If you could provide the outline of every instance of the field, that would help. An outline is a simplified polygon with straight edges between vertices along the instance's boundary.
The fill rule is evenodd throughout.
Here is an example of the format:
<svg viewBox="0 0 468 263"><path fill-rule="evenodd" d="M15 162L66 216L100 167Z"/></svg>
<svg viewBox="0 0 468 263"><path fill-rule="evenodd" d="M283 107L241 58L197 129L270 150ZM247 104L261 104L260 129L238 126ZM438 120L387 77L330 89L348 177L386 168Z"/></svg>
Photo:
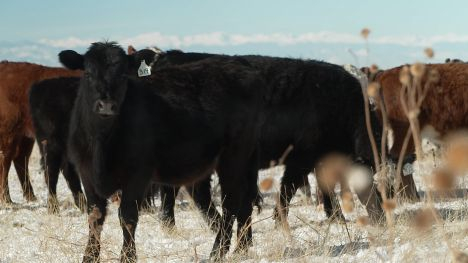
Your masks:
<svg viewBox="0 0 468 263"><path fill-rule="evenodd" d="M280 166L261 173L260 180L271 176L276 180L272 189L264 193L264 206L260 215L254 209L253 222L254 245L246 255L229 254L226 261L239 262L421 262L468 262L468 211L467 182L461 179L457 186L459 197L446 200L438 200L435 204L436 210L444 221L443 225L435 224L424 230L419 230L413 226L414 212L425 206L426 202L398 205L395 211L396 217L394 228L365 226L358 226L355 221L357 217L366 213L358 202L352 213L345 213L347 224L330 223L326 220L325 213L315 205L309 203L300 190L293 200L289 216L290 234L276 227L271 217L275 201L275 194L282 171ZM46 205L47 191L39 164L39 154L35 148L30 166L32 181L38 201L26 204L22 197L19 183L13 170L11 170L9 179L14 206L0 208L0 262L80 262L87 239L87 217L79 212L73 205L71 195L62 176L59 181L58 195L61 207L60 216L48 215ZM191 203L180 199L176 209L176 229L169 233L159 221L156 213L142 213L135 238L140 262L200 262L207 261L215 236L209 229ZM108 215L102 235L102 262L118 262L122 240L122 234L117 215L117 204L111 204L108 209ZM427 158L421 165L421 174L428 174L434 165L433 158ZM421 182L421 177L416 177L419 190L425 190ZM310 175L310 180L313 187L315 183L314 177ZM235 234L232 241L235 244Z"/></svg>

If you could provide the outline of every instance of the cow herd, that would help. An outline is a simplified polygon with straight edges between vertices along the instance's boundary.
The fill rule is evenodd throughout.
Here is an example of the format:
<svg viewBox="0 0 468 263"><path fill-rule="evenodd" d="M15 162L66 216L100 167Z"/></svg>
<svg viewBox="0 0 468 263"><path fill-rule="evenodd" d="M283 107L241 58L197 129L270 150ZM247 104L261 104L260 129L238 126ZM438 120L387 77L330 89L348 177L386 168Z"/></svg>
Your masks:
<svg viewBox="0 0 468 263"><path fill-rule="evenodd" d="M8 185L8 172L13 161L27 201L35 201L35 196L30 182L27 164L36 139L49 192L47 204L49 213L59 213L56 190L59 171L63 173L77 206L88 212L89 234L83 262L99 261L101 232L106 216L108 198L117 193L120 198L119 216L124 239L121 254L121 261L136 262L135 234L139 210L150 203L157 187L163 201L161 216L169 225L175 225L174 206L176 193L181 185L189 188L195 203L217 235L210 255L213 260L222 260L229 250L234 223L237 219L237 252L243 252L253 244L251 215L254 206L261 206L262 198L258 188L258 171L281 163L286 167L281 182L279 203L274 212L275 221L280 221L297 189L308 184L307 176L325 155L338 153L348 156L355 162L375 171L365 112L367 106L363 96L363 87L357 78L340 66L320 61L260 56L233 56L148 49L125 51L114 42L92 43L84 55L68 49L59 53L59 60L67 69L46 67L29 63L1 62L0 67L0 203L11 203ZM442 135L468 125L466 101L464 87L468 82L468 66L462 62L429 65L439 71L438 89L431 89L421 109L421 126L429 125ZM395 142L389 150L390 157L397 158L409 124L399 105L399 68L369 74L369 78L380 83L389 120L394 132ZM373 223L383 221L382 198L371 182L357 194ZM222 213L217 210L211 199L210 178L216 171L221 189ZM335 219L333 197L320 182L326 216ZM373 137L381 137L379 108L369 116ZM412 176L403 176L403 189L407 189L407 195L418 199ZM411 144L406 154L415 152ZM374 181L370 172L369 181Z"/></svg>

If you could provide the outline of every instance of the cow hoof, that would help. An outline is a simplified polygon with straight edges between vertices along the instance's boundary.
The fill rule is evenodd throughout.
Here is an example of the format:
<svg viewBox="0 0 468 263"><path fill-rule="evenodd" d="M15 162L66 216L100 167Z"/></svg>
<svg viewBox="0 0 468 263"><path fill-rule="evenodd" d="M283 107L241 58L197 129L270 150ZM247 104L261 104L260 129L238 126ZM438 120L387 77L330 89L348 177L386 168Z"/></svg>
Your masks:
<svg viewBox="0 0 468 263"><path fill-rule="evenodd" d="M413 204L421 201L419 196L417 195L404 195L399 198L403 201L402 202Z"/></svg>
<svg viewBox="0 0 468 263"><path fill-rule="evenodd" d="M136 263L137 261L136 249L134 248L123 248L121 252L120 261L120 262L129 263Z"/></svg>
<svg viewBox="0 0 468 263"><path fill-rule="evenodd" d="M277 229L283 228L283 227L285 224L282 219L278 217L274 219L275 224L274 228Z"/></svg>
<svg viewBox="0 0 468 263"><path fill-rule="evenodd" d="M161 224L163 231L167 232L169 233L174 231L175 227L175 222L174 218L169 217L165 215L162 215L160 216Z"/></svg>
<svg viewBox="0 0 468 263"><path fill-rule="evenodd" d="M82 263L93 263L100 262L100 260L99 256L89 255L85 254L83 258Z"/></svg>
<svg viewBox="0 0 468 263"><path fill-rule="evenodd" d="M48 214L59 215L60 210L58 206L48 205Z"/></svg>
<svg viewBox="0 0 468 263"><path fill-rule="evenodd" d="M281 220L277 218L275 218L274 221L274 228L277 229L281 228L282 224Z"/></svg>
<svg viewBox="0 0 468 263"><path fill-rule="evenodd" d="M336 222L338 224L345 225L349 222L344 218L338 218L333 221Z"/></svg>
<svg viewBox="0 0 468 263"><path fill-rule="evenodd" d="M253 246L253 242L251 239L247 241L244 243L236 245L238 246L234 249L234 253L238 255L247 255L249 248Z"/></svg>
<svg viewBox="0 0 468 263"><path fill-rule="evenodd" d="M245 261L249 259L248 250L249 249L245 249L239 250L237 248L234 250L233 259L237 262Z"/></svg>
<svg viewBox="0 0 468 263"><path fill-rule="evenodd" d="M33 202L37 201L37 199L34 194L28 194L30 195L25 195L24 198L25 198L27 202Z"/></svg>
<svg viewBox="0 0 468 263"><path fill-rule="evenodd" d="M281 225L281 221L279 216L278 213L277 208L274 208L272 217L275 222L275 228L276 228Z"/></svg>
<svg viewBox="0 0 468 263"><path fill-rule="evenodd" d="M60 209L58 205L59 204L55 204L49 203L47 204L48 214L51 214L58 215L60 211Z"/></svg>
<svg viewBox="0 0 468 263"><path fill-rule="evenodd" d="M175 229L175 225L167 223L168 222L163 222L161 225L161 230L166 233L169 234L174 233L176 228Z"/></svg>
<svg viewBox="0 0 468 263"><path fill-rule="evenodd" d="M374 226L385 226L387 221L385 215L380 215L382 216L371 216L369 217L370 221L370 224Z"/></svg>
<svg viewBox="0 0 468 263"><path fill-rule="evenodd" d="M0 207L13 207L18 204L16 204L16 203L10 200L0 200Z"/></svg>
<svg viewBox="0 0 468 263"><path fill-rule="evenodd" d="M284 221L283 222L282 218L277 214L276 209L273 216L273 218L275 222L275 229L283 228L287 223L288 225L287 218L288 217L284 217Z"/></svg>
<svg viewBox="0 0 468 263"><path fill-rule="evenodd" d="M58 215L60 210L59 205L59 204L58 200L54 197L49 197L48 200L47 205L47 209L49 214L53 214Z"/></svg>
<svg viewBox="0 0 468 263"><path fill-rule="evenodd" d="M87 212L86 211L87 203L85 196L82 192L78 193L79 194L74 195L74 202L76 207L83 213Z"/></svg>
<svg viewBox="0 0 468 263"><path fill-rule="evenodd" d="M332 216L328 218L328 221L331 223L346 224L346 220L343 214L340 213L340 214Z"/></svg>
<svg viewBox="0 0 468 263"><path fill-rule="evenodd" d="M155 208L152 204L152 203L147 200L144 200L141 205L140 208L140 212L142 212L152 214L156 213L156 209Z"/></svg>
<svg viewBox="0 0 468 263"><path fill-rule="evenodd" d="M216 250L212 250L210 254L210 261L213 262L222 262L225 254L226 254L226 251L220 251L225 249L218 249Z"/></svg>
<svg viewBox="0 0 468 263"><path fill-rule="evenodd" d="M213 233L218 233L218 232L220 228L221 223L218 221L213 221L208 224L210 228Z"/></svg>
<svg viewBox="0 0 468 263"><path fill-rule="evenodd" d="M5 195L5 196L0 197L0 204L11 205L15 204L14 203L9 195Z"/></svg>

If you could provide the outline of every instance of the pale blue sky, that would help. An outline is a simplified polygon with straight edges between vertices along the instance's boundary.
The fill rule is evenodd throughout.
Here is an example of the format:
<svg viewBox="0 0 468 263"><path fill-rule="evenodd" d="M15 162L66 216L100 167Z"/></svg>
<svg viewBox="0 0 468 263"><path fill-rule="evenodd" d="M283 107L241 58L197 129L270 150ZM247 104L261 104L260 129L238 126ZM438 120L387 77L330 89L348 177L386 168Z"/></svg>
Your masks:
<svg viewBox="0 0 468 263"><path fill-rule="evenodd" d="M291 0L287 1L265 0L257 1L253 0L219 1L212 0L198 1L179 0L163 1L51 1L4 1L0 6L0 59L22 60L57 66L56 55L61 49L72 48L83 52L90 42L106 39L120 41L122 45L133 44L140 48L150 45L158 45L165 49L178 48L184 50L233 54L261 54L319 59L339 63L351 63L358 64L375 63L387 67L424 60L422 49L427 46L433 47L436 53L435 61L441 61L447 57L457 57L468 61L468 25L467 21L468 1L379 1L375 0L351 1L340 1L336 0L320 1ZM365 44L358 34L363 27L370 27L370 57L365 57ZM350 48L359 57L357 62L350 53Z"/></svg>

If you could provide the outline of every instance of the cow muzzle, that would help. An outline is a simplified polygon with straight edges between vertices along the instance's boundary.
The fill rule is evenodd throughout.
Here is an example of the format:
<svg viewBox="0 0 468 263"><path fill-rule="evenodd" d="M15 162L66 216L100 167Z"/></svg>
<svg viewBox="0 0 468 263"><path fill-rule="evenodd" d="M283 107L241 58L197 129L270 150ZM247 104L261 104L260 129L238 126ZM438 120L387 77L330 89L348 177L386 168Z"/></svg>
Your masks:
<svg viewBox="0 0 468 263"><path fill-rule="evenodd" d="M94 105L94 112L98 114L103 117L109 117L117 115L117 106L116 102L107 99L103 100L100 99L96 101Z"/></svg>

